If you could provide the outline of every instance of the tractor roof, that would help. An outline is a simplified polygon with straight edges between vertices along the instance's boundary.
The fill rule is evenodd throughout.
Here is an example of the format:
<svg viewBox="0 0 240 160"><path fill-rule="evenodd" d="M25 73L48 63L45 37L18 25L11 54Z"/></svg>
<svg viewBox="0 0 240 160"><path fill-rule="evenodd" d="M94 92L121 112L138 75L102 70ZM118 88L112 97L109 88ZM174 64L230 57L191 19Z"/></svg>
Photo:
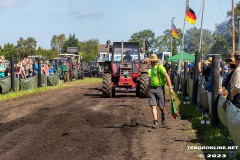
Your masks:
<svg viewBox="0 0 240 160"><path fill-rule="evenodd" d="M139 42L123 42L124 43L124 47L139 47ZM121 47L122 42L115 42L113 43L113 47L118 47L116 48Z"/></svg>

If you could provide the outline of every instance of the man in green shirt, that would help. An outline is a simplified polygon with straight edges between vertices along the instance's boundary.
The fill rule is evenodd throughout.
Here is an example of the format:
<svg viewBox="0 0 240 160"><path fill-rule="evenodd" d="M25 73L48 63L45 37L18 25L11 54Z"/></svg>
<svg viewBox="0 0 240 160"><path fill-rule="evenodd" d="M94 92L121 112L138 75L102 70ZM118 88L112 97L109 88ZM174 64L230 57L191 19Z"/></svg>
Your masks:
<svg viewBox="0 0 240 160"><path fill-rule="evenodd" d="M161 113L162 119L161 123L163 124L161 125L165 125L166 116L165 111L164 104L165 106L165 92L164 88L166 84L166 82L169 87L169 90L170 94L173 94L173 91L171 81L169 76L168 75L164 66L158 63L158 59L156 54L151 54L150 58L149 59L151 63L152 67L152 68L148 70L149 80L149 90L148 95L149 105L150 105L154 120L153 124L155 128L158 128L158 121L157 110L157 106L159 106Z"/></svg>

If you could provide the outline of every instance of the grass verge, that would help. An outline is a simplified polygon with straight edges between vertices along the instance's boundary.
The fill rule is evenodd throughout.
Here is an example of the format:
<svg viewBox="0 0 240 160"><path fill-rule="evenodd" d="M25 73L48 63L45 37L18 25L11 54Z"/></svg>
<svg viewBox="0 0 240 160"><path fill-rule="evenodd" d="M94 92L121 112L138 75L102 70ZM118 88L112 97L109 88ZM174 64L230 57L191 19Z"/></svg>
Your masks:
<svg viewBox="0 0 240 160"><path fill-rule="evenodd" d="M31 90L27 90L23 91L13 92L5 94L2 94L0 97L0 101L12 100L13 99L21 97L27 95L43 92L49 91L49 90L62 88L69 87L69 86L77 83L83 85L91 83L98 83L102 82L102 79L100 78L84 78L83 80L79 80L67 83L62 83L56 86L49 86L38 88Z"/></svg>
<svg viewBox="0 0 240 160"><path fill-rule="evenodd" d="M229 146L231 142L231 138L226 128L224 128L221 124L219 129L219 127L214 127L211 125L207 125L201 124L201 120L208 120L212 119L208 116L204 116L203 112L194 106L190 104L184 104L183 101L184 99L182 95L176 95L178 96L174 96L175 104L178 108L178 110L181 116L181 119L190 121L191 125L190 124L188 132L192 137L193 135L191 134L195 134L197 138L196 142L201 144L203 146ZM227 155L227 160L234 160L235 158L236 157ZM215 154L219 154L219 151L215 153ZM237 156L237 159L239 159L239 156Z"/></svg>

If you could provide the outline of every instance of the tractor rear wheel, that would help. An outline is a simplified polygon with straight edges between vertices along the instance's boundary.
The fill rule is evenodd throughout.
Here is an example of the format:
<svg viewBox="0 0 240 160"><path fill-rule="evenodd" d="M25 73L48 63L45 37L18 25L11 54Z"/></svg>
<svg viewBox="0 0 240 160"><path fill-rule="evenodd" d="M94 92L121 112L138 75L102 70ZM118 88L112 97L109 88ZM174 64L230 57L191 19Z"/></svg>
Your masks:
<svg viewBox="0 0 240 160"><path fill-rule="evenodd" d="M140 76L140 86L139 97L142 98L146 98L148 93L149 78L147 73L141 73Z"/></svg>
<svg viewBox="0 0 240 160"><path fill-rule="evenodd" d="M106 73L104 74L103 75L103 80L102 87L103 93L103 97L108 98L112 98L112 84L111 75L110 73Z"/></svg>

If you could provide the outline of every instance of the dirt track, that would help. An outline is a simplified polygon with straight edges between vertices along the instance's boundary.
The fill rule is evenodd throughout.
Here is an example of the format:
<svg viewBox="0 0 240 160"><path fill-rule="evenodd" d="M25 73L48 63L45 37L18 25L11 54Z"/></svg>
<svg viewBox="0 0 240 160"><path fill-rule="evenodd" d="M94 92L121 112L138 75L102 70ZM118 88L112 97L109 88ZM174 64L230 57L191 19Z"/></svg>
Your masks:
<svg viewBox="0 0 240 160"><path fill-rule="evenodd" d="M101 98L101 83L82 85L78 83L71 83L69 89L63 88L36 94L10 101L0 103L0 159L7 160L69 160L110 159L108 160L123 159L172 160L187 160L196 158L197 154L187 150L187 145L194 140L189 137L186 132L188 128L189 122L182 120L174 120L170 114L170 104L168 101L168 114L167 125L158 129L151 129L152 119L151 113L148 106L147 99L137 99L133 93L128 94L118 93L116 98L109 99Z"/></svg>

